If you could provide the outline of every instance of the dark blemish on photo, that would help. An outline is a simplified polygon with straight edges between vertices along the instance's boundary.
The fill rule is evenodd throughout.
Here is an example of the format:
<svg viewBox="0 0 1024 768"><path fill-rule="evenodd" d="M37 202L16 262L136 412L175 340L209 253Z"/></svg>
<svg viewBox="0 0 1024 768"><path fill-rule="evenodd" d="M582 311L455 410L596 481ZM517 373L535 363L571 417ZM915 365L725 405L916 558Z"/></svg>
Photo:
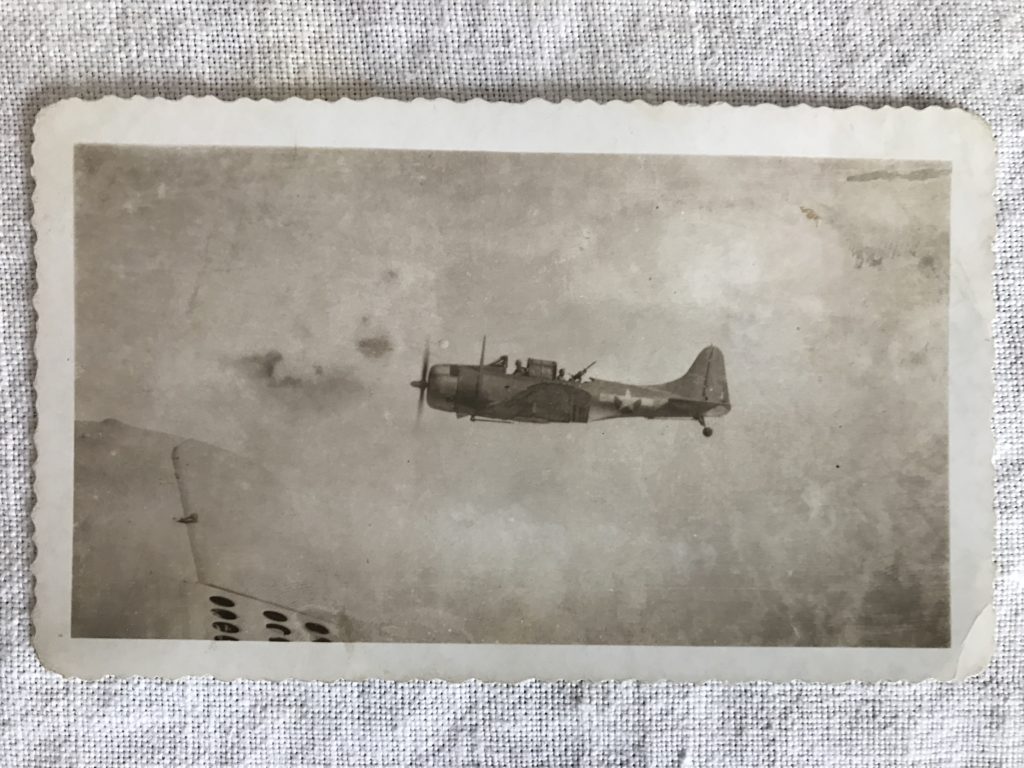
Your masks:
<svg viewBox="0 0 1024 768"><path fill-rule="evenodd" d="M386 269L383 274L383 280L386 282L393 282L398 279L399 275L398 271L394 269Z"/></svg>
<svg viewBox="0 0 1024 768"><path fill-rule="evenodd" d="M907 356L907 362L913 365L922 365L927 362L930 343L926 343L921 349L911 353Z"/></svg>
<svg viewBox="0 0 1024 768"><path fill-rule="evenodd" d="M292 376L280 376L276 369L283 359L283 355L278 350L271 350L261 355L257 354L243 357L241 361L244 367L248 368L255 376L265 381L269 386L276 387L286 386L291 387L301 385L301 380Z"/></svg>
<svg viewBox="0 0 1024 768"><path fill-rule="evenodd" d="M862 249L855 252L855 268L860 269L865 266L872 267L878 267L882 265L884 258L883 254L872 248L870 249Z"/></svg>
<svg viewBox="0 0 1024 768"><path fill-rule="evenodd" d="M935 258L932 256L922 256L918 262L918 267L923 271L934 271L935 267Z"/></svg>
<svg viewBox="0 0 1024 768"><path fill-rule="evenodd" d="M360 353L369 358L379 358L391 352L393 348L389 338L385 334L359 339L357 347Z"/></svg>
<svg viewBox="0 0 1024 768"><path fill-rule="evenodd" d="M283 359L283 355L279 352L273 350L262 355L251 355L243 358L243 363L252 365L264 378L273 379L277 364Z"/></svg>
<svg viewBox="0 0 1024 768"><path fill-rule="evenodd" d="M949 169L936 169L921 169L904 173L888 170L882 170L851 175L846 177L846 181L851 182L884 181L902 180L911 181L923 181L948 176L950 173Z"/></svg>
<svg viewBox="0 0 1024 768"><path fill-rule="evenodd" d="M307 403L318 404L337 403L339 397L346 397L364 391L364 385L346 371L325 369L323 365L314 364L309 375L290 375L282 374L281 367L284 360L283 354L275 349L264 353L246 355L237 361L238 368L248 379L273 390L278 390L282 397L286 391L294 392L297 399L291 397L285 402L291 402L297 406Z"/></svg>
<svg viewBox="0 0 1024 768"><path fill-rule="evenodd" d="M808 220L817 221L821 218L819 214L813 209L808 207L800 206L800 210Z"/></svg>

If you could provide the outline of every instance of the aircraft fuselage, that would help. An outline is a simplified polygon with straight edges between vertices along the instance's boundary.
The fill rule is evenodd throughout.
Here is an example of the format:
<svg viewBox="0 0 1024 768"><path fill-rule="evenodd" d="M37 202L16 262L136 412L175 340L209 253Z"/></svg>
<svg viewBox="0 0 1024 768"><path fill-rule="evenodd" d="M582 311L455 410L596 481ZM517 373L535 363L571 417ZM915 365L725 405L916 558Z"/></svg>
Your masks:
<svg viewBox="0 0 1024 768"><path fill-rule="evenodd" d="M696 360L688 373L675 381L657 385L637 385L593 378L581 382L582 376L566 379L552 361L530 361L527 367L508 373L504 358L489 365L433 365L424 380L412 384L426 390L426 402L431 408L478 420L538 423L580 423L626 417L640 417L648 419L695 419L703 425L705 417L725 415L730 409L721 353L715 347L707 347Z"/></svg>

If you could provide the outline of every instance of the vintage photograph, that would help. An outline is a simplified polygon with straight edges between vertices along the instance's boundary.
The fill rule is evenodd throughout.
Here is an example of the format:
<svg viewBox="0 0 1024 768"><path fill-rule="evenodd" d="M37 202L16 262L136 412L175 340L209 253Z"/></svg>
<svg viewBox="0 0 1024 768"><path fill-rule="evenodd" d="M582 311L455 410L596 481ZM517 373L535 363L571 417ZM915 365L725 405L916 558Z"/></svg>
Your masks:
<svg viewBox="0 0 1024 768"><path fill-rule="evenodd" d="M942 164L800 159L102 146L79 145L75 154L76 358L75 515L72 627L75 636L420 642L944 646L950 642L946 405L949 169Z"/></svg>
<svg viewBox="0 0 1024 768"><path fill-rule="evenodd" d="M950 383L952 162L941 159L706 153L544 151L82 141L71 145L73 284L73 429L68 632L71 639L189 640L237 647L281 643L628 648L950 649L953 645Z"/></svg>

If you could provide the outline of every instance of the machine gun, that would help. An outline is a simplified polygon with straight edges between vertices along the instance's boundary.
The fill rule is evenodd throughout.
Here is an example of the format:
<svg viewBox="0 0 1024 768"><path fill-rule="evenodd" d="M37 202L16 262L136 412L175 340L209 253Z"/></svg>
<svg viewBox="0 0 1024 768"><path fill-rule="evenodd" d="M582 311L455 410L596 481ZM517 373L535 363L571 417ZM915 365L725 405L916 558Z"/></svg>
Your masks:
<svg viewBox="0 0 1024 768"><path fill-rule="evenodd" d="M580 383L583 377L591 367L595 365L597 361L595 360L587 366L571 376L569 379L569 382L574 383Z"/></svg>

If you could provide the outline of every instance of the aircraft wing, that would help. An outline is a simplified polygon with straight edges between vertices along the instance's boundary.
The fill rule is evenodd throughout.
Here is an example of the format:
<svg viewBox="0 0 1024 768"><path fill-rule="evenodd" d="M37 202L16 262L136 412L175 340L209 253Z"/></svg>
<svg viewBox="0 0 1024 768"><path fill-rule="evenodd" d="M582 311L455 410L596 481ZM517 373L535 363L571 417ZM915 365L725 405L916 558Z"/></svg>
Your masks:
<svg viewBox="0 0 1024 768"><path fill-rule="evenodd" d="M586 421L590 403L590 395L585 391L569 384L553 382L540 382L503 401L496 403L477 415L486 418L508 420L513 419L542 422L561 422Z"/></svg>
<svg viewBox="0 0 1024 768"><path fill-rule="evenodd" d="M380 557L383 576L368 576L368 561L351 553L379 545L359 519L366 511L339 498L322 499L303 485L286 484L259 463L206 443L111 421L76 422L72 630L73 637L303 641L473 642L473 629L455 607L431 604L417 589L417 569L392 567L393 558Z"/></svg>

